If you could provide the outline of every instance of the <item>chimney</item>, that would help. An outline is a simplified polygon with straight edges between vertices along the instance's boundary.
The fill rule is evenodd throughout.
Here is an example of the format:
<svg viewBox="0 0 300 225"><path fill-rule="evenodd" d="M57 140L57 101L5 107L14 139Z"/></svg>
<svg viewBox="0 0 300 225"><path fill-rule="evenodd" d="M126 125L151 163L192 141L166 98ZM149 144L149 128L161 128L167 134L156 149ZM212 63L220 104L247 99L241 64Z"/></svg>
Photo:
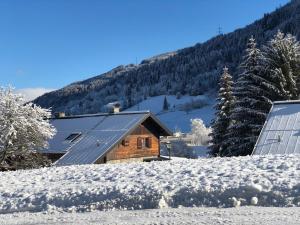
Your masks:
<svg viewBox="0 0 300 225"><path fill-rule="evenodd" d="M114 113L119 113L120 111L121 105L118 103L115 104L113 110L114 108Z"/></svg>
<svg viewBox="0 0 300 225"><path fill-rule="evenodd" d="M110 114L111 113L118 113L122 110L120 110L121 106L120 103L116 102L118 103L110 103L108 109Z"/></svg>
<svg viewBox="0 0 300 225"><path fill-rule="evenodd" d="M64 118L65 116L65 112L57 112L54 114L55 118Z"/></svg>

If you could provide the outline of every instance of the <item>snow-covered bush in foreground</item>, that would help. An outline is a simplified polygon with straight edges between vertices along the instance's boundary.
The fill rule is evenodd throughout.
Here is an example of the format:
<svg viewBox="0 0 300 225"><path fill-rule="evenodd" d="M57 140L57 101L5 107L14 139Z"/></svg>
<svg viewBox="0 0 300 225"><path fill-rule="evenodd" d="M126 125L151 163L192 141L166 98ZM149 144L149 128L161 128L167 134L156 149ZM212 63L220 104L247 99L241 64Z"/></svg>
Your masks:
<svg viewBox="0 0 300 225"><path fill-rule="evenodd" d="M55 210L70 211L84 211L122 209L144 209L185 206L189 207L194 206L229 207L244 205L273 206L277 207L300 206L300 156L293 155L287 156L254 156L223 158L216 158L192 160L185 159L178 161L172 161L110 165L97 165L54 167L31 170L8 172L1 172L0 189L0 213L7 213L21 211L51 211Z"/></svg>
<svg viewBox="0 0 300 225"><path fill-rule="evenodd" d="M24 155L37 149L37 148L46 147L48 143L47 140L55 134L55 128L44 118L49 118L51 115L50 111L30 103L24 105L24 100L22 96L14 93L11 87L6 88L0 88L0 163L4 161L8 157L14 158L15 155Z"/></svg>

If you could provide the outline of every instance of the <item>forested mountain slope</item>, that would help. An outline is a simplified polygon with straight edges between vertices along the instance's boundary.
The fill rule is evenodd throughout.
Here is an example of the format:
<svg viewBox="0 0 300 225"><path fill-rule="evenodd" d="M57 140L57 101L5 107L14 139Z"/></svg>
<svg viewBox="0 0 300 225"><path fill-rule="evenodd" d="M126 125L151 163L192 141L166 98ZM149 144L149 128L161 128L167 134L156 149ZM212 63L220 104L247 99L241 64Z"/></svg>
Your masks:
<svg viewBox="0 0 300 225"><path fill-rule="evenodd" d="M48 93L36 99L34 102L43 107L52 107L52 111L64 111L71 114L92 113L99 112L106 103L118 100L123 102L125 108L129 107L149 96L153 96L178 93L190 95L198 95L210 91L214 91L217 87L218 80L221 73L222 68L226 65L233 76L236 77L238 73L238 67L245 49L247 40L253 35L259 44L264 44L276 33L278 29L285 33L295 34L299 40L300 34L300 0L294 0L270 14L266 14L263 18L246 27L224 35L220 35L213 38L204 43L194 45L195 46L164 54L143 61L137 65L132 64L124 66L120 66L104 74L91 78L87 80L71 84L59 90Z"/></svg>

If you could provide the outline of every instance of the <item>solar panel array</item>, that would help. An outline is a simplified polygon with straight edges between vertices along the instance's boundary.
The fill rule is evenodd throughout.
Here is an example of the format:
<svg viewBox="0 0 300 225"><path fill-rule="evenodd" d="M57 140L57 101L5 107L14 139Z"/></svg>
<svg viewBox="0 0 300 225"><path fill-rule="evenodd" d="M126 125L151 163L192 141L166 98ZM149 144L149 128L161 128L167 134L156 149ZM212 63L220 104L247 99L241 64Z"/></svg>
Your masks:
<svg viewBox="0 0 300 225"><path fill-rule="evenodd" d="M57 120L55 125L59 131L59 138L54 138L55 142L60 142L70 134L75 131L82 132L82 137L77 143L72 146L69 146L65 155L56 162L56 165L92 164L99 158L104 155L107 151L125 136L129 131L151 114L144 112L146 113L118 114L113 114L100 116L69 119L61 119ZM64 147L64 144L60 143L52 144L52 146Z"/></svg>
<svg viewBox="0 0 300 225"><path fill-rule="evenodd" d="M253 155L281 154L300 154L300 103L286 103L282 104L278 103L279 104L274 104L272 109L269 115L265 125L261 133L256 145L254 149Z"/></svg>

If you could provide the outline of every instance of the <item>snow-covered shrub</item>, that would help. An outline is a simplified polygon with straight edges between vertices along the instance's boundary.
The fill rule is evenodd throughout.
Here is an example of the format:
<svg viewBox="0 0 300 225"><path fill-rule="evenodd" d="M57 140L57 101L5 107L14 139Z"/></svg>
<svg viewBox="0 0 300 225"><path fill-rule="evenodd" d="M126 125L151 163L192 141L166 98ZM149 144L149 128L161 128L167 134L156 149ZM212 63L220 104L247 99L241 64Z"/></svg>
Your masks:
<svg viewBox="0 0 300 225"><path fill-rule="evenodd" d="M207 128L202 120L198 118L194 119L191 119L191 132L189 135L191 139L191 144L195 146L207 146L209 143L211 139L209 135L211 132L211 128L209 127Z"/></svg>
<svg viewBox="0 0 300 225"><path fill-rule="evenodd" d="M17 153L6 157L4 166L0 166L0 171L4 171L22 169L30 169L42 167L46 167L51 165L51 160L41 154L42 153L36 152L31 152L29 153L23 154Z"/></svg>
<svg viewBox="0 0 300 225"><path fill-rule="evenodd" d="M0 163L4 163L10 156L10 159L14 158L17 156L22 156L29 155L35 152L36 149L47 147L48 143L48 139L52 138L56 132L55 128L51 125L47 119L51 116L50 110L42 108L31 103L24 104L23 96L18 94L14 94L12 87L0 88Z"/></svg>

